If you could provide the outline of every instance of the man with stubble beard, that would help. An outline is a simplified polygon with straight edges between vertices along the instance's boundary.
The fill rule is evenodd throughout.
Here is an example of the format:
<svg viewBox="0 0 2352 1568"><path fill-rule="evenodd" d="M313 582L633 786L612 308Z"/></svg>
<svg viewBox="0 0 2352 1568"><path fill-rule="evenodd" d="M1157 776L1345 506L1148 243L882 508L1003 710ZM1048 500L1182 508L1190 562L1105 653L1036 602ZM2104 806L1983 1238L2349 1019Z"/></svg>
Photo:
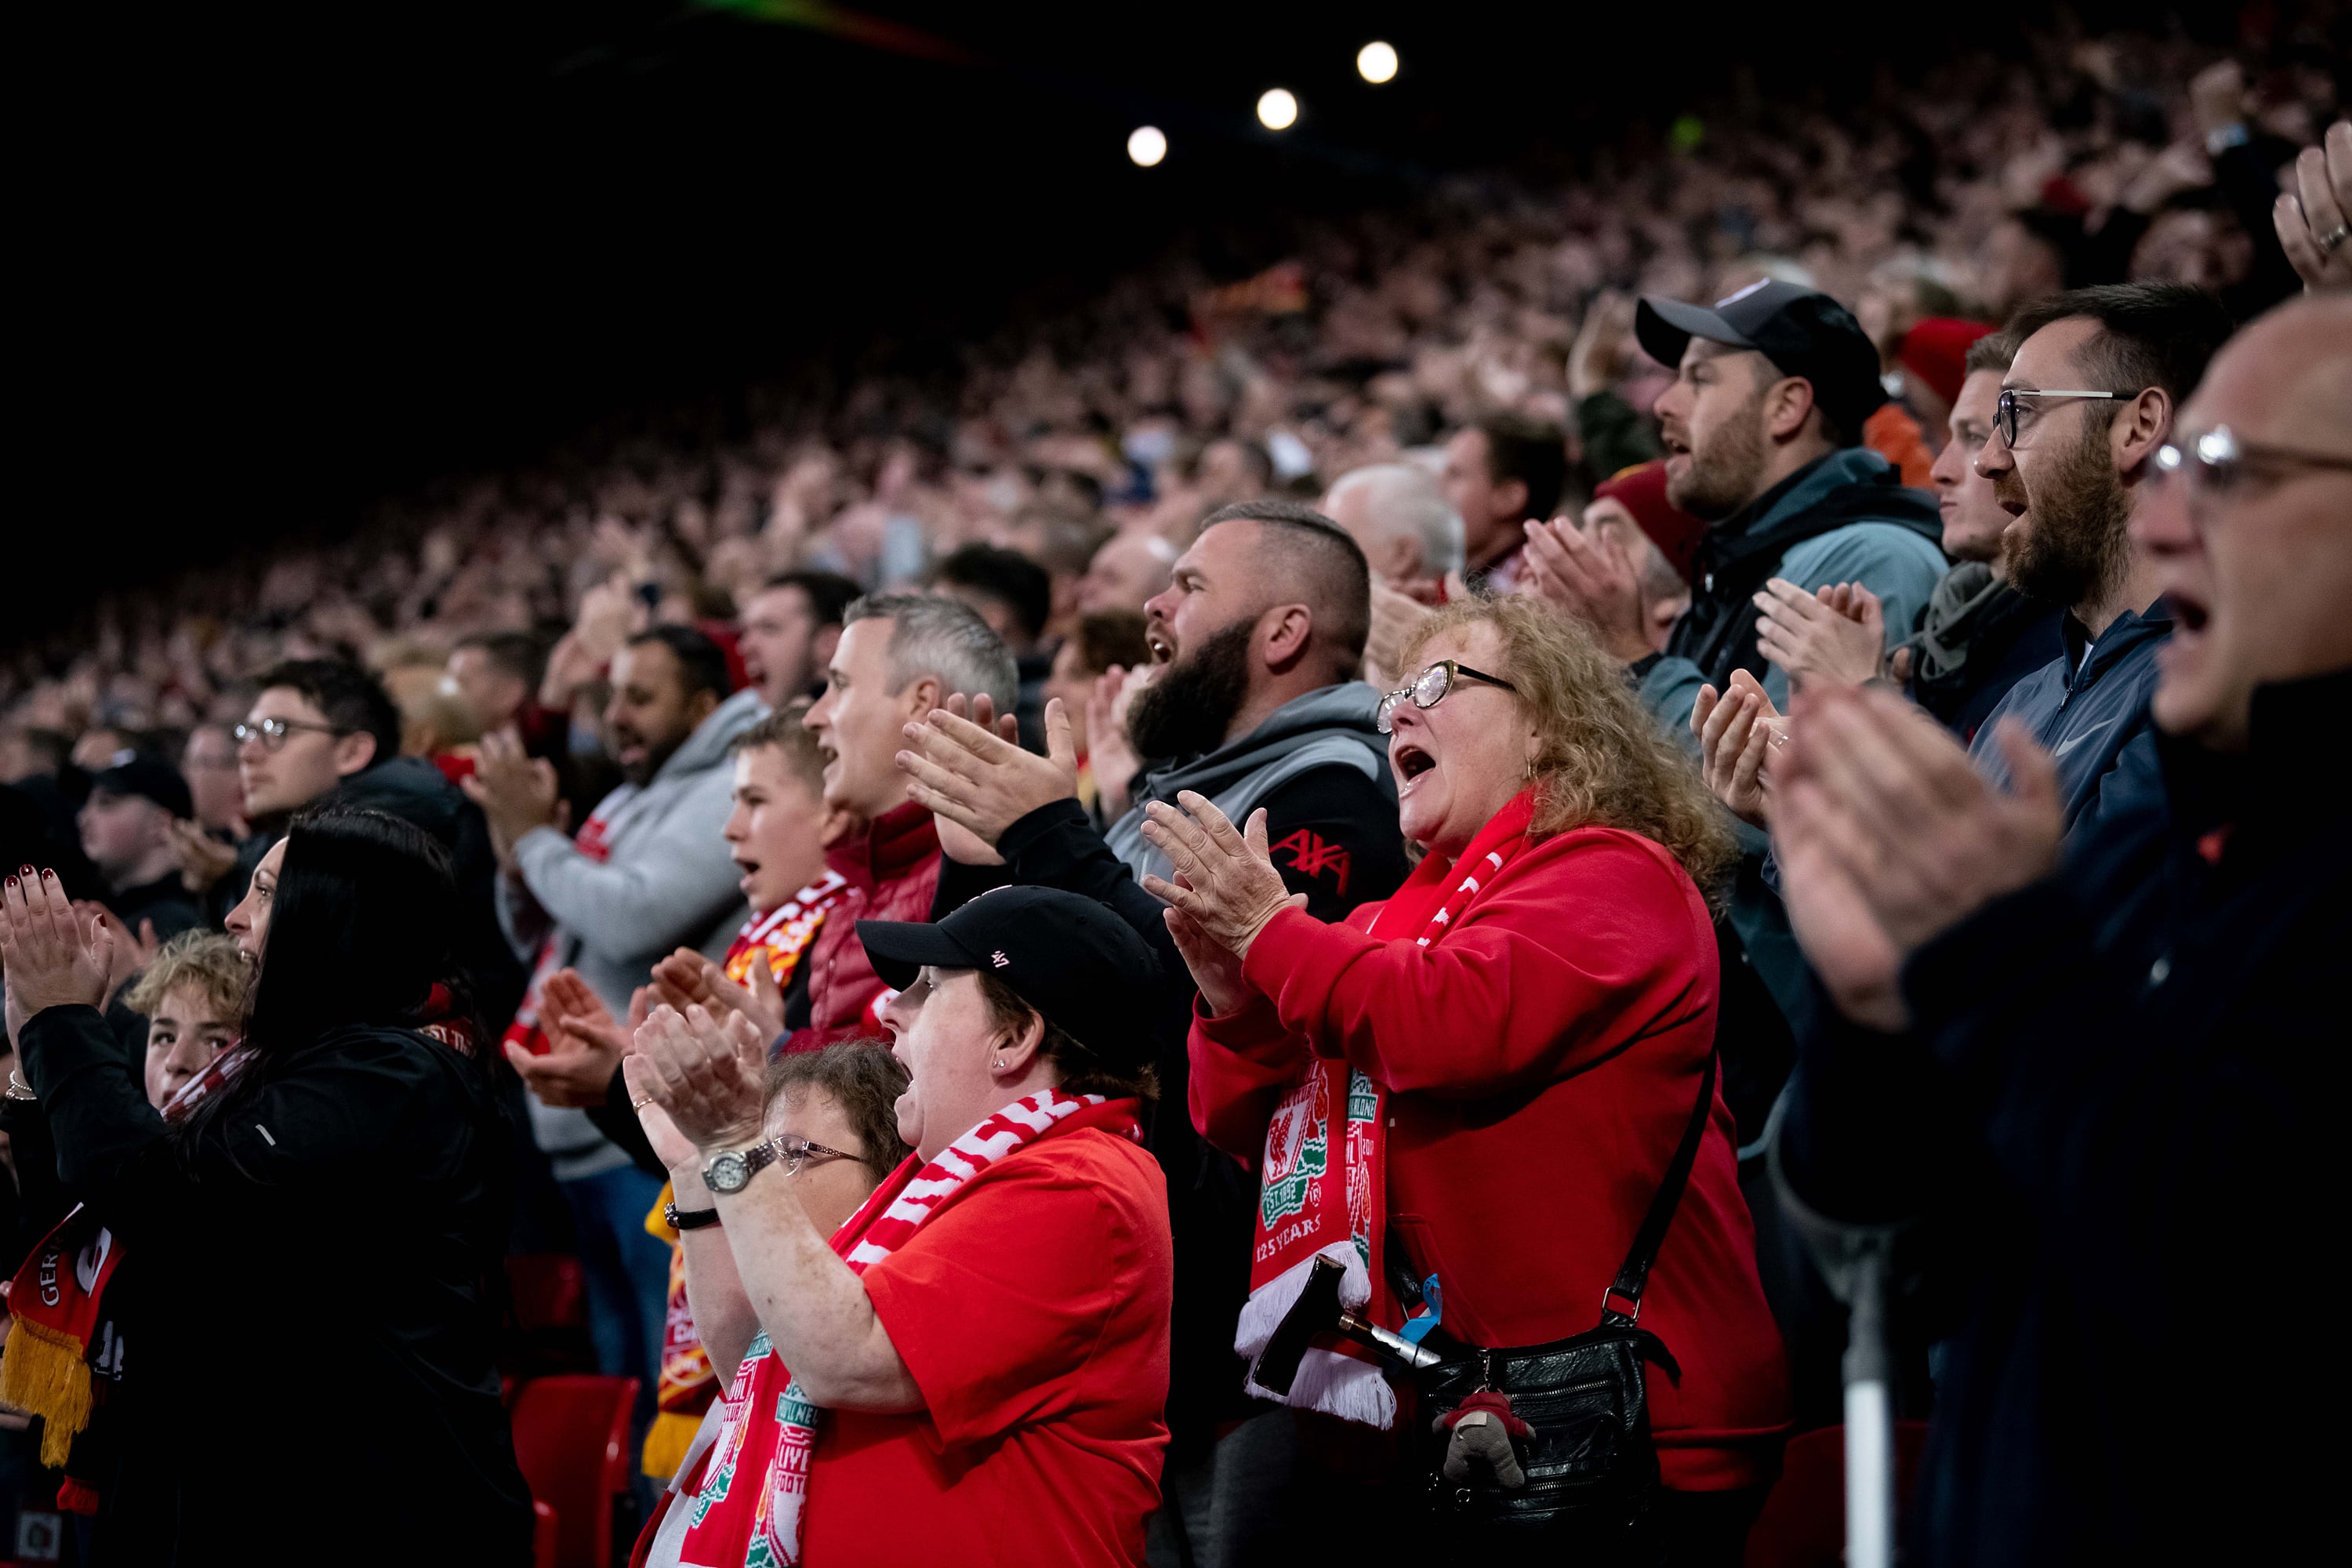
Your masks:
<svg viewBox="0 0 2352 1568"><path fill-rule="evenodd" d="M2055 762L2066 829L2076 832L2153 774L2156 756L2147 704L2158 680L2157 654L2173 625L2152 560L2129 536L2135 517L2149 503L2156 453L2233 323L2217 299L2189 286L2147 281L2073 290L2025 307L2006 329L2020 346L2003 383L1992 431L1975 463L2012 520L2002 535L2013 585L2028 598L2063 607L2061 656L2016 684L1976 733L1971 757L1996 787L2011 782L2006 754L1990 738L2001 717L2014 715Z"/></svg>

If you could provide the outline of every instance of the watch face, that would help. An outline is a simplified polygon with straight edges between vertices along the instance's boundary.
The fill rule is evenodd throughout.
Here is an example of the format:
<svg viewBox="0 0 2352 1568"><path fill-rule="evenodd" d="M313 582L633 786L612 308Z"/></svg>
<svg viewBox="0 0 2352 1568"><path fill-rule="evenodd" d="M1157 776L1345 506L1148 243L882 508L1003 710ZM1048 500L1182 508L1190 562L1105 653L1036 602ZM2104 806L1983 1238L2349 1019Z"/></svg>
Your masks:
<svg viewBox="0 0 2352 1568"><path fill-rule="evenodd" d="M730 1194L740 1190L748 1182L751 1173L747 1159L740 1152L729 1152L713 1156L705 1172L705 1184L715 1192Z"/></svg>

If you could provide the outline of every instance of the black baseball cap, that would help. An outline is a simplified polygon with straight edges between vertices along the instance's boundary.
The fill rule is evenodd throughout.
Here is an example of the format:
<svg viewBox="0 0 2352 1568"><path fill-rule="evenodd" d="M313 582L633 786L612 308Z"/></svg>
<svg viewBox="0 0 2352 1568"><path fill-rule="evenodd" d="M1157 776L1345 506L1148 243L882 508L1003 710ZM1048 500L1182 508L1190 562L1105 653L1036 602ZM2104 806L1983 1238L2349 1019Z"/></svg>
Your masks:
<svg viewBox="0 0 2352 1568"><path fill-rule="evenodd" d="M1763 353L1783 375L1807 379L1818 405L1840 426L1850 441L1860 441L1862 423L1887 400L1876 348L1844 305L1815 289L1769 279L1739 290L1708 308L1658 296L1643 296L1637 306L1634 331L1644 352L1668 368L1678 365L1689 341L1694 337Z"/></svg>
<svg viewBox="0 0 2352 1568"><path fill-rule="evenodd" d="M1153 1052L1147 1022L1164 977L1157 956L1125 921L1098 900L1053 888L1003 887L979 895L937 923L858 921L855 929L879 977L894 988L906 988L922 966L977 970L992 975L1054 1024L1108 1062L1128 1064L1147 1061Z"/></svg>
<svg viewBox="0 0 2352 1568"><path fill-rule="evenodd" d="M193 816L192 796L180 771L163 757L150 753L118 753L116 762L91 777L90 793L123 796L141 796L154 802L176 818L187 819Z"/></svg>

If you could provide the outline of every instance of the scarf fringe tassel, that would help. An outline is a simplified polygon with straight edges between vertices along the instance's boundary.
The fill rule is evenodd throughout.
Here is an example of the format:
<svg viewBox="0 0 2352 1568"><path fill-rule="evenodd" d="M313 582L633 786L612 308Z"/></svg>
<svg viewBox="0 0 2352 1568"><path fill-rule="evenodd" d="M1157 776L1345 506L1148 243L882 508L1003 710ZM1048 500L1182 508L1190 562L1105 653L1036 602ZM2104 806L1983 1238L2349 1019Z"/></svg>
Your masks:
<svg viewBox="0 0 2352 1568"><path fill-rule="evenodd" d="M1303 1357L1290 1393L1286 1399L1245 1378L1246 1393L1385 1430L1394 1426L1396 1396L1378 1366L1344 1352L1310 1348ZM1370 1280L1366 1267L1351 1238L1327 1246L1250 1294L1237 1324L1235 1351L1252 1364L1303 1292L1314 1263L1326 1257L1341 1263L1344 1272L1338 1294L1342 1306L1360 1310L1370 1300Z"/></svg>
<svg viewBox="0 0 2352 1568"><path fill-rule="evenodd" d="M0 1356L0 1400L44 1418L40 1459L46 1468L61 1468L67 1461L74 1438L89 1426L94 1393L85 1346L68 1333L19 1315L8 1334L5 1353Z"/></svg>

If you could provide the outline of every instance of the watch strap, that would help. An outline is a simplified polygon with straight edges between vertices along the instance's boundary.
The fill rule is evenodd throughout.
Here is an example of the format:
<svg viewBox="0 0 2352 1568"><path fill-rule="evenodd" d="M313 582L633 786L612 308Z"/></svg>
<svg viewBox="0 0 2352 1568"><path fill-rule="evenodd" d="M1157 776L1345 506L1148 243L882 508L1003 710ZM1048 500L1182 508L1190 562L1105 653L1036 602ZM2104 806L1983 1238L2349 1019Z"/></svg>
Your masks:
<svg viewBox="0 0 2352 1568"><path fill-rule="evenodd" d="M666 1222L671 1229L680 1232L716 1226L720 1223L719 1212L714 1207L701 1209L681 1210L673 1200L665 1205L664 1214Z"/></svg>

